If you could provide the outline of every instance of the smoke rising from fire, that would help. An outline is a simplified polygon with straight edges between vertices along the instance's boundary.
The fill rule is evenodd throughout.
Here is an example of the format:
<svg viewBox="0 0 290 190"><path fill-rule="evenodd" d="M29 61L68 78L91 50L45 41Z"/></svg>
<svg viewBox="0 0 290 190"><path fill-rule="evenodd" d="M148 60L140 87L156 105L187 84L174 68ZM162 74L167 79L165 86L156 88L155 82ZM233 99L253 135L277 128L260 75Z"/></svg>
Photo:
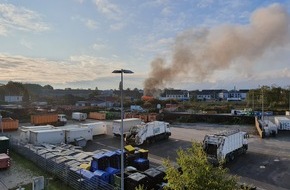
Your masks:
<svg viewBox="0 0 290 190"><path fill-rule="evenodd" d="M289 16L285 8L277 3L264 8L259 9L252 13L249 24L245 25L235 25L227 24L212 28L206 29L194 29L186 31L177 36L174 43L172 56L170 65L166 63L165 59L161 58L154 59L151 63L151 71L148 78L144 81L144 95L156 95L157 89L163 87L174 79L183 76L190 76L194 78L196 82L203 82L210 75L219 70L226 70L238 60L244 60L250 62L255 60L271 49L283 46L289 42ZM252 65L246 65L248 68Z"/></svg>

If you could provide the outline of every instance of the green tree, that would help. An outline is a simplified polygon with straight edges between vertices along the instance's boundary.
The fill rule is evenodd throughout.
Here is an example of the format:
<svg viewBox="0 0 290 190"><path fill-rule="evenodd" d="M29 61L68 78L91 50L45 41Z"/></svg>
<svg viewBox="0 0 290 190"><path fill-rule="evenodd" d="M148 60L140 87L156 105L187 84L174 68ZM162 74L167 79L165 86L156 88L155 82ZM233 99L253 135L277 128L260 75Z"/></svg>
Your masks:
<svg viewBox="0 0 290 190"><path fill-rule="evenodd" d="M168 189L181 190L189 189L200 190L204 190L208 189L213 190L230 190L239 189L237 185L237 178L228 174L228 170L223 168L222 166L214 167L207 161L207 157L204 151L201 143L193 142L191 147L185 150L181 149L177 151L178 156L177 159L177 163L180 168L181 169L177 169L167 158L164 163L167 169L165 178L168 180Z"/></svg>
<svg viewBox="0 0 290 190"><path fill-rule="evenodd" d="M52 90L53 90L53 87L52 86L47 84L48 85L45 85L44 84L43 89Z"/></svg>

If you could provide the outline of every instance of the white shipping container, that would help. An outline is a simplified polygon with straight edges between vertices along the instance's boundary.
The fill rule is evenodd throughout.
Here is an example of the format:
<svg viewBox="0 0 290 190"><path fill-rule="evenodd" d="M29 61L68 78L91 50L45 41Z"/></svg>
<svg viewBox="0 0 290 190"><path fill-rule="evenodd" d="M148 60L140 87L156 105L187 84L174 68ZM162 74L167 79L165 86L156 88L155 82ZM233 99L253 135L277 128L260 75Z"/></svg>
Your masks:
<svg viewBox="0 0 290 190"><path fill-rule="evenodd" d="M88 142L88 140L92 140L93 138L93 133L91 128L87 127L80 127L82 128L78 128L66 129L65 132L65 141L66 143L70 143L75 141L75 139L83 138L87 140Z"/></svg>
<svg viewBox="0 0 290 190"><path fill-rule="evenodd" d="M52 125L41 125L39 126L22 126L21 129L28 130L36 130L41 129L39 130L46 129L51 129L55 127Z"/></svg>
<svg viewBox="0 0 290 190"><path fill-rule="evenodd" d="M20 141L27 143L30 142L30 131L46 130L50 130L54 128L54 126L50 125L45 125L41 126L22 126L20 130Z"/></svg>
<svg viewBox="0 0 290 190"><path fill-rule="evenodd" d="M129 118L127 119L123 119L123 132L124 134L129 133L129 129L134 126L139 125L142 123L141 119L139 118ZM117 135L121 135L121 123L122 125L121 119L119 120L114 120L113 123L112 127L112 131L115 136Z"/></svg>
<svg viewBox="0 0 290 190"><path fill-rule="evenodd" d="M290 119L289 119L286 117L275 117L275 123L277 126L279 130L290 130Z"/></svg>
<svg viewBox="0 0 290 190"><path fill-rule="evenodd" d="M79 125L64 125L66 126L56 127L58 129L64 130L62 131L69 129L73 129L82 127Z"/></svg>
<svg viewBox="0 0 290 190"><path fill-rule="evenodd" d="M45 143L52 144L57 144L64 143L65 141L65 137L64 132L60 129L53 129L51 130L44 130L34 131L30 131L30 143L37 145L40 145Z"/></svg>
<svg viewBox="0 0 290 190"><path fill-rule="evenodd" d="M85 113L77 112L73 112L72 115L72 119L74 120L83 121L87 119L87 114Z"/></svg>
<svg viewBox="0 0 290 190"><path fill-rule="evenodd" d="M92 129L93 136L98 135L107 134L107 130L106 123L104 122L93 122L95 123L90 123L82 124L81 127L87 127Z"/></svg>

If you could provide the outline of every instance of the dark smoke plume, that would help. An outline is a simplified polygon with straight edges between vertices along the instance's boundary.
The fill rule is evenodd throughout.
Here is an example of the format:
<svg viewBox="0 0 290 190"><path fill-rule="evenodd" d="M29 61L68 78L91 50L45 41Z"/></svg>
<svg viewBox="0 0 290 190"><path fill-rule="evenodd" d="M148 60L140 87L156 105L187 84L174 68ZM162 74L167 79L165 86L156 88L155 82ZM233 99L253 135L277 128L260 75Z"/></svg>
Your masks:
<svg viewBox="0 0 290 190"><path fill-rule="evenodd" d="M151 62L151 71L148 78L144 81L144 95L156 95L157 88L162 88L173 80L181 76L192 76L198 82L203 82L210 75L219 70L226 70L237 60L253 61L261 56L268 51L275 48L284 46L289 40L289 16L285 8L281 5L277 4L273 4L268 7L256 10L251 16L249 25L233 25L227 24L213 28L207 29L194 29L183 32L176 39L173 48L171 63L169 66L163 58L157 58ZM244 67L251 67L251 65L247 65Z"/></svg>

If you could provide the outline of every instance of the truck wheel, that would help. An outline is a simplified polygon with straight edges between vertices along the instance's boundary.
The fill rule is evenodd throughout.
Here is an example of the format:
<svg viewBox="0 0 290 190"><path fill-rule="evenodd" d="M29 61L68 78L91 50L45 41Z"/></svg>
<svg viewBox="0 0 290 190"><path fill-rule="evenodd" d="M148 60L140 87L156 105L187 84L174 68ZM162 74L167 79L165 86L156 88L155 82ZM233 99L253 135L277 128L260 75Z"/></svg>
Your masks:
<svg viewBox="0 0 290 190"><path fill-rule="evenodd" d="M150 139L146 139L146 143L148 146L151 142L150 141Z"/></svg>
<svg viewBox="0 0 290 190"><path fill-rule="evenodd" d="M230 161L230 157L228 153L225 157L225 163L229 163Z"/></svg>
<svg viewBox="0 0 290 190"><path fill-rule="evenodd" d="M230 155L230 159L231 161L235 159L235 157L234 153L231 153Z"/></svg>

